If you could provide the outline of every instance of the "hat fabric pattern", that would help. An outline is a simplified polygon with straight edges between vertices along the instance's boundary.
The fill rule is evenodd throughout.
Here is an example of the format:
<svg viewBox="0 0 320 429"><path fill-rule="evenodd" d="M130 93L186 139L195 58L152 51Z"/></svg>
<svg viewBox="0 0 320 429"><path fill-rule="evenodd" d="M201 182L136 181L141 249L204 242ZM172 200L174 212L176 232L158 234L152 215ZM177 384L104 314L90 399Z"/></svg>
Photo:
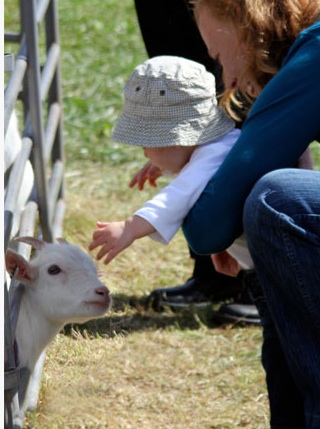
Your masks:
<svg viewBox="0 0 320 429"><path fill-rule="evenodd" d="M124 109L115 126L112 136L112 141L143 147L191 146L204 144L221 138L236 126L223 110L218 107L216 98L215 81L213 74L209 73L202 64L181 57L169 56L160 56L149 59L135 68L124 89Z"/></svg>

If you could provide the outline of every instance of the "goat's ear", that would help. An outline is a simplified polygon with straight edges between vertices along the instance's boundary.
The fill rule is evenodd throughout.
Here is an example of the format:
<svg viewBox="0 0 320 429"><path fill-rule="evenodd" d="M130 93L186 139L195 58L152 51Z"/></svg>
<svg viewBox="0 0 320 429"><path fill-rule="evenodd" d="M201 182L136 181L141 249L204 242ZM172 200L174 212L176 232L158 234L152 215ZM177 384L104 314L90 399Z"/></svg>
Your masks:
<svg viewBox="0 0 320 429"><path fill-rule="evenodd" d="M19 273L16 279L24 283L29 284L36 278L37 274L37 269L30 264L24 257L9 249L8 249L6 253L6 269L12 277L17 266L19 269Z"/></svg>
<svg viewBox="0 0 320 429"><path fill-rule="evenodd" d="M25 243L30 245L36 249L39 250L40 250L48 243L46 243L42 240L33 237L26 236L22 237L17 237L13 240Z"/></svg>

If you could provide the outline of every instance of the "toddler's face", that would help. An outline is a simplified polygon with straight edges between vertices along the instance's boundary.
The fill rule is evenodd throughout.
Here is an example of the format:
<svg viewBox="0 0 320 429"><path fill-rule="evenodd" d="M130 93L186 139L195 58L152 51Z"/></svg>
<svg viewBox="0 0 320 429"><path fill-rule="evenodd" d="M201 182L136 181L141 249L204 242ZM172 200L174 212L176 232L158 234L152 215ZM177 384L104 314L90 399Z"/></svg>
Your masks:
<svg viewBox="0 0 320 429"><path fill-rule="evenodd" d="M153 164L163 171L167 171L172 174L178 174L181 170L189 161L192 153L197 146L190 146L186 147L182 146L171 146L173 147L149 148L144 148L144 153L145 157L149 159Z"/></svg>

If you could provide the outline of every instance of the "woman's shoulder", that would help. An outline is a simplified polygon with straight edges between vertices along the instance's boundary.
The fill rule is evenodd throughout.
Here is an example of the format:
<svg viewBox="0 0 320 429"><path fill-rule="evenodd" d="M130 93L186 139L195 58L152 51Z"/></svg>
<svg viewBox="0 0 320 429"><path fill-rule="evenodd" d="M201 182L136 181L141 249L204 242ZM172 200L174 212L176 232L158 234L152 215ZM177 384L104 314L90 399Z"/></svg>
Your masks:
<svg viewBox="0 0 320 429"><path fill-rule="evenodd" d="M301 32L298 36L296 40L291 47L283 64L284 65L291 61L292 58L301 57L306 58L306 54L309 52L310 55L308 55L312 62L320 63L320 20L319 20Z"/></svg>
<svg viewBox="0 0 320 429"><path fill-rule="evenodd" d="M311 37L320 40L320 19L313 24L301 32L300 35L301 38L307 37Z"/></svg>

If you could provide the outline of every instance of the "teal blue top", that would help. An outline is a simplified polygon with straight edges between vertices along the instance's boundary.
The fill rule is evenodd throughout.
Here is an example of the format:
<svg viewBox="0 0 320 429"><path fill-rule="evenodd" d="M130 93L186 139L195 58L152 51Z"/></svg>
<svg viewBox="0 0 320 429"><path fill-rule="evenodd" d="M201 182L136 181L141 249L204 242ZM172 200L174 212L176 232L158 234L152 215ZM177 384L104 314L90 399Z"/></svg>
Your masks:
<svg viewBox="0 0 320 429"><path fill-rule="evenodd" d="M319 140L320 134L320 20L300 34L290 49L279 72L271 79L260 94L242 127L242 133L231 151L217 172L212 178L184 221L182 228L191 249L197 254L208 254L220 252L228 247L242 233L242 214L245 201L253 186L258 179L272 170L294 166L301 155L312 141Z"/></svg>

